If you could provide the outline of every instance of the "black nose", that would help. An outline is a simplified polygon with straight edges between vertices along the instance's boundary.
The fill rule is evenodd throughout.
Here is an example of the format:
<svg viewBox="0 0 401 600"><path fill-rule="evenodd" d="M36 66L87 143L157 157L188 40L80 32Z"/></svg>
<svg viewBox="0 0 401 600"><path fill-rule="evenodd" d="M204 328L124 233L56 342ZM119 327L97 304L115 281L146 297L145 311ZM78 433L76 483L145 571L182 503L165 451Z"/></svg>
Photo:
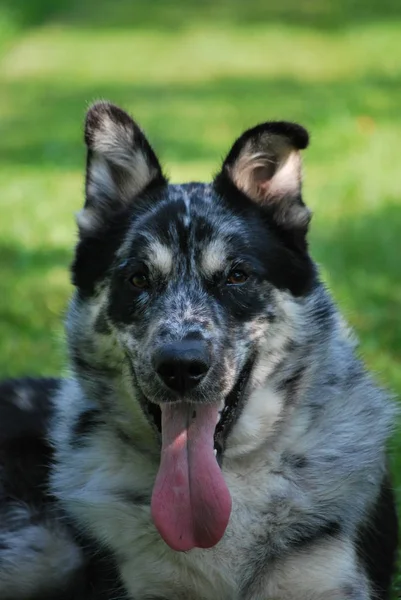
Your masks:
<svg viewBox="0 0 401 600"><path fill-rule="evenodd" d="M182 340L184 341L166 344L160 347L155 353L153 357L153 367L166 386L178 393L183 394L195 388L202 380L206 375L210 367L210 356L207 344L202 340Z"/></svg>

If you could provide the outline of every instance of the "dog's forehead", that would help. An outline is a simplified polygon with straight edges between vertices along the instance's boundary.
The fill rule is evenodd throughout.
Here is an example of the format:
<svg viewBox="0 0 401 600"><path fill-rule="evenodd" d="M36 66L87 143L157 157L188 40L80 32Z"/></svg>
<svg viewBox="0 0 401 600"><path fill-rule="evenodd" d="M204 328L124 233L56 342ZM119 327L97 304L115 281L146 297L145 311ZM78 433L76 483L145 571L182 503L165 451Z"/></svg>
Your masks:
<svg viewBox="0 0 401 600"><path fill-rule="evenodd" d="M134 221L124 245L125 250L130 254L140 254L153 262L157 262L162 271L169 271L172 261L180 255L190 256L195 254L199 261L204 263L206 270L215 270L228 252L228 247L234 243L236 237L244 238L244 225L238 217L224 205L211 184L203 183L190 183L186 184L170 184L164 189L153 203L149 203L146 209ZM221 261L216 260L219 255Z"/></svg>
<svg viewBox="0 0 401 600"><path fill-rule="evenodd" d="M182 200L187 203L200 202L204 202L208 203L217 198L212 183L193 182L188 183L178 184L169 184L166 189L166 193L169 199L174 200Z"/></svg>
<svg viewBox="0 0 401 600"><path fill-rule="evenodd" d="M166 187L164 198L167 221L177 225L178 223L186 229L187 233L191 232L202 224L207 222L211 225L221 209L219 199L212 185L207 183L193 183L182 184L171 184Z"/></svg>

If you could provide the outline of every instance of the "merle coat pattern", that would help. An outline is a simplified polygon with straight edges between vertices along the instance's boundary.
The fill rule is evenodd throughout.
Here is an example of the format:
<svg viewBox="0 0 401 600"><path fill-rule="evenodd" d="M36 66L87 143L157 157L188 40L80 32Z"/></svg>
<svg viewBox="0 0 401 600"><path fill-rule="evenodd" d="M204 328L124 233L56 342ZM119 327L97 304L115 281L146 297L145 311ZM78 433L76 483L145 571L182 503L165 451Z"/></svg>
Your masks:
<svg viewBox="0 0 401 600"><path fill-rule="evenodd" d="M212 184L169 185L153 151L140 129L125 112L107 103L97 103L88 112L84 138L88 149L85 206L78 216L79 238L72 270L75 289L66 324L71 375L61 380L13 380L0 385L0 597L4 600L364 600L388 598L397 544L397 521L384 450L396 415L387 393L377 387L357 357L355 340L335 307L308 252L307 237L310 214L302 200L300 151L308 145L308 133L300 126L284 122L264 123L244 133L234 144ZM173 435L179 419L185 424Z"/></svg>

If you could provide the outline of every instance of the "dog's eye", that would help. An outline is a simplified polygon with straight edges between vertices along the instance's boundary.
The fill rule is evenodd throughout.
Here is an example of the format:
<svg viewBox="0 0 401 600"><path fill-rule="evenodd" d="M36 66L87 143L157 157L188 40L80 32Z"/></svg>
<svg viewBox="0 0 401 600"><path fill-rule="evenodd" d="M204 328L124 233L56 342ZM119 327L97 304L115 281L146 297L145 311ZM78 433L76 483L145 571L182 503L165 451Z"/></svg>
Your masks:
<svg viewBox="0 0 401 600"><path fill-rule="evenodd" d="M136 288L143 290L148 288L149 286L149 281L147 277L144 273L135 273L137 274L132 275L130 279L130 283Z"/></svg>
<svg viewBox="0 0 401 600"><path fill-rule="evenodd" d="M227 285L239 285L244 283L248 280L249 276L249 275L242 270L238 269L233 269L228 275L226 282Z"/></svg>

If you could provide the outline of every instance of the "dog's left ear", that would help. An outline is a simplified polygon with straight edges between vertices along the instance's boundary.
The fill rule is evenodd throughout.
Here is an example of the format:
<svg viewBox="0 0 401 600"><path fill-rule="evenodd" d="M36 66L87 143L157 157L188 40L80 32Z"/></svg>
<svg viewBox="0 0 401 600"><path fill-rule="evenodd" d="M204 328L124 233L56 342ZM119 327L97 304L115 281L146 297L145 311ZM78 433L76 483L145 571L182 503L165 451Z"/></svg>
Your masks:
<svg viewBox="0 0 401 600"><path fill-rule="evenodd" d="M301 197L302 177L300 150L304 149L308 146L309 138L307 131L300 125L287 122L267 122L245 132L234 144L223 164L222 170L215 180L218 189L224 189L224 180L228 180L251 200L263 207L268 208L270 213L278 225L285 229L297 229L306 231L310 220L310 212L303 202Z"/></svg>

